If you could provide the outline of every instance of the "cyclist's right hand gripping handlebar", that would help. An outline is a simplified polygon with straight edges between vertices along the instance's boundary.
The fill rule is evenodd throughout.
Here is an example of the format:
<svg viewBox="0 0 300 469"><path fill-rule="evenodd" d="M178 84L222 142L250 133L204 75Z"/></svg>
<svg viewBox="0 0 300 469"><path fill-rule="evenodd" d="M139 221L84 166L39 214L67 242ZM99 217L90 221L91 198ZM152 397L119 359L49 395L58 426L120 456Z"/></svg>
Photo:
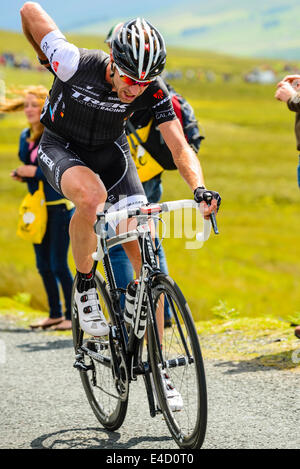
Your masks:
<svg viewBox="0 0 300 469"><path fill-rule="evenodd" d="M212 199L216 199L217 203L217 210L218 212L221 202L221 198L218 192L208 190L203 186L195 189L194 194L194 199L197 203L206 202L209 207L211 204ZM212 224L215 234L219 234L218 228L217 226L216 217L214 212L213 211L210 215L211 224Z"/></svg>

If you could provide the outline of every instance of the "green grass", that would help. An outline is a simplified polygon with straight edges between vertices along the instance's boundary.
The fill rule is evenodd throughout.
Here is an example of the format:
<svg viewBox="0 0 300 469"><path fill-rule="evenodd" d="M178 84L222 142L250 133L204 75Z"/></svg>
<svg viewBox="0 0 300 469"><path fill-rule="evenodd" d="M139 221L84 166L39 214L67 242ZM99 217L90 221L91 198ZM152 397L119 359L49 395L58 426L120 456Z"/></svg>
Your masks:
<svg viewBox="0 0 300 469"><path fill-rule="evenodd" d="M296 179L297 155L294 132L294 116L285 106L274 99L274 87L245 84L240 76L259 62L248 59L232 58L218 54L197 53L171 49L168 60L168 68L214 69L218 73L216 83L208 83L203 80L178 81L173 84L193 104L198 119L205 131L206 137L199 154L204 171L207 186L220 192L223 200L218 219L220 236L213 235L201 250L184 250L185 239L166 239L164 245L167 255L170 273L181 287L197 320L208 320L214 317L213 309L222 301L238 312L240 318L258 318L263 317L282 318L286 321L300 310L300 268L299 264L300 252L299 239L300 221L299 191ZM1 213L0 236L0 266L1 270L0 295L11 298L20 291L31 293L31 306L46 312L47 307L41 282L35 268L33 246L16 238L17 211L21 199L25 193L25 187L9 179L9 171L19 165L17 155L19 133L26 123L21 113L0 120L0 198ZM50 87L51 79L50 74L33 71L0 69L0 75L5 79L7 87L41 83ZM163 199L167 200L192 197L189 189L177 172L165 172L163 177L164 187ZM92 47L100 46L99 38L81 38L73 38L78 45ZM19 37L10 37L10 44L19 52L31 50ZM231 82L223 83L220 75L226 71L235 74ZM283 67L283 62L269 62L280 71ZM70 255L71 268L75 268Z"/></svg>

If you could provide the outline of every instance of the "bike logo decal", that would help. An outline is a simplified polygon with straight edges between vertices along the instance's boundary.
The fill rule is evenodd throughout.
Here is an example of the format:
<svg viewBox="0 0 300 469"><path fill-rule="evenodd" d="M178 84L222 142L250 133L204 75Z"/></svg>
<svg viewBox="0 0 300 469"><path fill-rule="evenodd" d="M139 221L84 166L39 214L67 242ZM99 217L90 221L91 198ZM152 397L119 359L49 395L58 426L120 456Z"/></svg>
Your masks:
<svg viewBox="0 0 300 469"><path fill-rule="evenodd" d="M55 53L57 50L58 49L54 49L50 56L49 60L50 64L54 65L53 64L53 63L52 60L53 62L53 57Z"/></svg>
<svg viewBox="0 0 300 469"><path fill-rule="evenodd" d="M48 104L50 107L48 96L47 96L45 101L40 117L41 120L43 118L48 108Z"/></svg>
<svg viewBox="0 0 300 469"><path fill-rule="evenodd" d="M80 103L90 107L105 111L121 113L125 113L129 104L117 103L110 102L100 101L97 99L90 96L86 95L81 92L77 91L73 89L73 94L71 95L72 99L73 99Z"/></svg>
<svg viewBox="0 0 300 469"><path fill-rule="evenodd" d="M43 51L46 56L48 51L49 50L50 46L47 42L45 42L42 47L42 51Z"/></svg>
<svg viewBox="0 0 300 469"><path fill-rule="evenodd" d="M157 99L162 99L164 96L164 94L162 90L160 89L154 94L152 95Z"/></svg>
<svg viewBox="0 0 300 469"><path fill-rule="evenodd" d="M56 74L59 66L59 62L55 61L52 63L53 69L55 72Z"/></svg>
<svg viewBox="0 0 300 469"><path fill-rule="evenodd" d="M53 170L54 162L51 158L49 158L43 150L42 147L42 145L40 145L38 151L39 159L43 161L50 169L51 171Z"/></svg>
<svg viewBox="0 0 300 469"><path fill-rule="evenodd" d="M60 173L60 166L57 166L55 170L55 182L57 187L59 188L60 186L59 187Z"/></svg>
<svg viewBox="0 0 300 469"><path fill-rule="evenodd" d="M170 110L171 111L162 112L158 112L155 114L155 118L158 120L168 118L172 119L172 118L176 117L176 115L174 111Z"/></svg>
<svg viewBox="0 0 300 469"><path fill-rule="evenodd" d="M156 108L169 101L170 103L170 108L171 106L171 100L170 96L165 97L163 100L162 100L158 102L158 103L153 106L153 109Z"/></svg>
<svg viewBox="0 0 300 469"><path fill-rule="evenodd" d="M49 106L49 110L52 122L54 122L54 119L57 108L59 104L62 99L63 95L63 93L61 92L58 97L54 104L53 109L50 104ZM61 110L64 111L64 109ZM63 117L62 115L61 117Z"/></svg>

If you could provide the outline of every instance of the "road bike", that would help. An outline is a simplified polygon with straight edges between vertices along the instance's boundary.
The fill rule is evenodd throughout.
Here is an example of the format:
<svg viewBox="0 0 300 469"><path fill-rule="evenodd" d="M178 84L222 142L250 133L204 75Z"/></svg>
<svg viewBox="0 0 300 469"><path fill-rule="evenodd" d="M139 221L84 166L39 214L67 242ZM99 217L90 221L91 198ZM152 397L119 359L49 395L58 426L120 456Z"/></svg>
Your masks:
<svg viewBox="0 0 300 469"><path fill-rule="evenodd" d="M187 208L199 209L199 205L191 200L180 200L156 204L150 204L135 208L97 214L95 229L97 237L97 249L93 256L94 262L93 269L101 308L109 324L109 335L102 337L90 337L80 328L77 308L74 298L74 292L78 281L76 276L74 283L72 301L72 327L75 352L75 362L74 367L78 369L88 401L96 417L105 428L111 431L117 430L123 424L127 411L130 385L142 375L145 385L151 418L162 413L173 439L180 448L189 449L201 448L204 440L207 422L207 396L204 366L198 336L190 309L180 289L171 277L162 273L159 268L156 253L150 230L149 221L158 218L162 213ZM120 298L127 291L117 288L109 256L109 249L113 246L137 240L139 244L142 264L134 301L134 312L130 325L125 320ZM108 238L107 224L135 217L137 221L135 230ZM182 396L183 408L179 411L171 410L166 394L163 377L164 372L168 380ZM160 308L164 308L167 302L172 314L172 326L165 329L161 338L156 315ZM205 240L209 237L211 225L209 220L204 220L204 229L200 237ZM97 269L99 260L103 262L105 280ZM215 230L218 229L212 216Z"/></svg>

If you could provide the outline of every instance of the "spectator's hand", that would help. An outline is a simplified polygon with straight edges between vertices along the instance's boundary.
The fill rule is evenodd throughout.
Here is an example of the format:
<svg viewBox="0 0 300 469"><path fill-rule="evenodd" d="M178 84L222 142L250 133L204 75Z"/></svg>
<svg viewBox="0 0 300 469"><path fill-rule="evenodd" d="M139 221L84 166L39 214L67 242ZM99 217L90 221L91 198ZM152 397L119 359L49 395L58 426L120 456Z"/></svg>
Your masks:
<svg viewBox="0 0 300 469"><path fill-rule="evenodd" d="M300 79L300 75L296 75L297 74L293 75L289 75L283 78L282 82L287 82L291 83L295 80L297 79L298 80Z"/></svg>
<svg viewBox="0 0 300 469"><path fill-rule="evenodd" d="M279 100L280 101L286 102L291 98L296 95L298 94L288 81L283 81L279 83L278 84L277 86L278 88L275 94L275 98Z"/></svg>
<svg viewBox="0 0 300 469"><path fill-rule="evenodd" d="M11 171L10 175L12 179L16 181L23 182L23 179L18 175L16 170L12 170L14 171Z"/></svg>
<svg viewBox="0 0 300 469"><path fill-rule="evenodd" d="M23 178L34 177L36 173L37 169L38 168L34 165L22 165L15 170L17 174L18 177Z"/></svg>

